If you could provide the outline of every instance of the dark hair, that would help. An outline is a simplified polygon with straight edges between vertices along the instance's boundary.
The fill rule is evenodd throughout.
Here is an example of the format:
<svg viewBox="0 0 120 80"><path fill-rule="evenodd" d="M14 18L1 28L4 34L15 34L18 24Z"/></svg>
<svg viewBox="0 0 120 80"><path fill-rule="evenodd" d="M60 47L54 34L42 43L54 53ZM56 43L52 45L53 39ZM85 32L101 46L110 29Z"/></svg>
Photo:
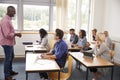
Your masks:
<svg viewBox="0 0 120 80"><path fill-rule="evenodd" d="M41 39L43 38L48 34L47 31L42 28L42 29L39 30L39 32Z"/></svg>
<svg viewBox="0 0 120 80"><path fill-rule="evenodd" d="M96 29L91 30L97 32L97 29Z"/></svg>
<svg viewBox="0 0 120 80"><path fill-rule="evenodd" d="M64 32L62 30L58 29L56 29L55 32L56 32L56 36L60 37L58 38L61 39L62 39L64 35Z"/></svg>
<svg viewBox="0 0 120 80"><path fill-rule="evenodd" d="M74 31L76 30L72 28L68 31Z"/></svg>
<svg viewBox="0 0 120 80"><path fill-rule="evenodd" d="M82 31L82 37L83 39L86 35L86 31L84 30L80 30L81 33Z"/></svg>
<svg viewBox="0 0 120 80"><path fill-rule="evenodd" d="M8 12L10 9L16 9L12 6L8 6L7 9Z"/></svg>

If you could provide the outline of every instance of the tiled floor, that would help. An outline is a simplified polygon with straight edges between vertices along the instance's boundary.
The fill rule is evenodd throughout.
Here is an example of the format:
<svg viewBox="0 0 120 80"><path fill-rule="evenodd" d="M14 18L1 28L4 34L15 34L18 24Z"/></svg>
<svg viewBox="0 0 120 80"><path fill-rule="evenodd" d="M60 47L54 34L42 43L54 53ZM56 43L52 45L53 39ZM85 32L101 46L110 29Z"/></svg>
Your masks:
<svg viewBox="0 0 120 80"><path fill-rule="evenodd" d="M13 78L17 79L15 80L25 80L26 75L25 74L25 60L23 59L18 60L14 61L13 66L14 66L14 70L19 72L19 74ZM74 61L72 73L70 78L68 79L71 80L85 80L86 72L81 70L76 69L75 67L75 63ZM120 80L120 67L116 66L114 68L114 79L112 80ZM37 73L30 73L29 76L29 80L40 80L39 74ZM0 80L4 80L3 77L4 79L3 68L3 60L0 60ZM110 72L105 76L102 77L98 80L110 80L111 72ZM92 80L93 76L93 73L89 72L89 80Z"/></svg>

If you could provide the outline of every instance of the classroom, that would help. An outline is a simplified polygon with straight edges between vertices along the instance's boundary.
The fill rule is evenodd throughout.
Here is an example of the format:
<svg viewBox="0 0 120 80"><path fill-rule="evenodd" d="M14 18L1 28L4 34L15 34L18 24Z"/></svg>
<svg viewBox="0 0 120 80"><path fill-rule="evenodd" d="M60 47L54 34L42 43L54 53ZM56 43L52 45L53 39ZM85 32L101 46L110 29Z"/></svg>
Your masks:
<svg viewBox="0 0 120 80"><path fill-rule="evenodd" d="M119 29L120 23L119 25L120 18L119 13L120 15L120 0L0 0L0 80L119 80L120 78L120 39L119 35L120 33Z"/></svg>

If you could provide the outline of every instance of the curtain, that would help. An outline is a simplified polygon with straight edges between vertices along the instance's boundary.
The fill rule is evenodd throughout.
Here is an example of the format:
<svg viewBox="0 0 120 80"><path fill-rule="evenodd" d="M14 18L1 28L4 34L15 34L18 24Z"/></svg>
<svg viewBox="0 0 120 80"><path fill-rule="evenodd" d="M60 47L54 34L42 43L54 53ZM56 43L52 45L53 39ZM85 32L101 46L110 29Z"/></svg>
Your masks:
<svg viewBox="0 0 120 80"><path fill-rule="evenodd" d="M67 25L67 5L68 1L66 0L55 0L57 1L56 4L57 16L56 20L57 18L56 23L56 28L58 28L64 30L65 30L65 28Z"/></svg>

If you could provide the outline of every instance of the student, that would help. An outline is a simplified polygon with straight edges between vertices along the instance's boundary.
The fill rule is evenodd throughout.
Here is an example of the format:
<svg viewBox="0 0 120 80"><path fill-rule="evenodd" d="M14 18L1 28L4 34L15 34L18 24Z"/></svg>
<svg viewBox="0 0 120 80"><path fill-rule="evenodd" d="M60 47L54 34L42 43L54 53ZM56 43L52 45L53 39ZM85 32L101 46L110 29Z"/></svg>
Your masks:
<svg viewBox="0 0 120 80"><path fill-rule="evenodd" d="M48 40L48 35L47 37L48 34L46 30L42 29L39 30L40 38L40 42L39 40L40 45L44 47L49 51L50 51L50 46ZM38 42L38 41L37 40L37 42Z"/></svg>
<svg viewBox="0 0 120 80"><path fill-rule="evenodd" d="M105 37L105 42L109 49L111 50L112 48L112 40L110 39L108 31L104 31Z"/></svg>
<svg viewBox="0 0 120 80"><path fill-rule="evenodd" d="M55 59L55 60L61 69L62 68L63 68L65 64L67 57L68 51L68 47L64 40L62 39L64 34L64 32L62 30L58 29L56 29L55 33L56 31L55 36L55 40L57 41L54 46L54 49L50 52L46 54L42 54L41 57L45 59ZM47 74L44 76L43 77L47 79L47 77L48 79ZM45 73L44 72L44 74L45 74Z"/></svg>
<svg viewBox="0 0 120 80"><path fill-rule="evenodd" d="M79 48L84 50L86 46L87 43L86 34L85 30L80 30L79 34L79 38L76 46L79 47Z"/></svg>
<svg viewBox="0 0 120 80"><path fill-rule="evenodd" d="M88 51L91 52L92 52L97 56L103 57L102 58L107 60L110 61L111 61L110 57L109 50L104 41L105 41L105 35L102 33L98 33L96 37L96 46L91 50ZM96 78L98 78L99 74L100 76L102 72L103 74L106 73L107 72L107 69L105 68L100 69L92 68L89 70L95 74L95 78L95 79L92 80L98 80ZM100 74L100 72L101 72L101 73ZM105 71L106 71L106 72L105 72Z"/></svg>
<svg viewBox="0 0 120 80"><path fill-rule="evenodd" d="M21 33L15 33L14 27L13 27L11 19L13 18L16 13L15 8L12 6L8 6L7 11L7 12L6 16L1 19L0 24L0 45L1 45L3 49L5 54L4 65L4 73L5 79L3 80L14 80L11 76L16 75L19 73L14 71L13 70L12 65L14 57L14 49L15 41L15 37L21 37Z"/></svg>
<svg viewBox="0 0 120 80"><path fill-rule="evenodd" d="M93 41L97 41L96 40L97 29L93 29L92 31L92 35Z"/></svg>
<svg viewBox="0 0 120 80"><path fill-rule="evenodd" d="M75 34L75 30L73 29L68 30L70 31L70 36L71 34L70 39L71 44L76 44L78 41L78 35Z"/></svg>

